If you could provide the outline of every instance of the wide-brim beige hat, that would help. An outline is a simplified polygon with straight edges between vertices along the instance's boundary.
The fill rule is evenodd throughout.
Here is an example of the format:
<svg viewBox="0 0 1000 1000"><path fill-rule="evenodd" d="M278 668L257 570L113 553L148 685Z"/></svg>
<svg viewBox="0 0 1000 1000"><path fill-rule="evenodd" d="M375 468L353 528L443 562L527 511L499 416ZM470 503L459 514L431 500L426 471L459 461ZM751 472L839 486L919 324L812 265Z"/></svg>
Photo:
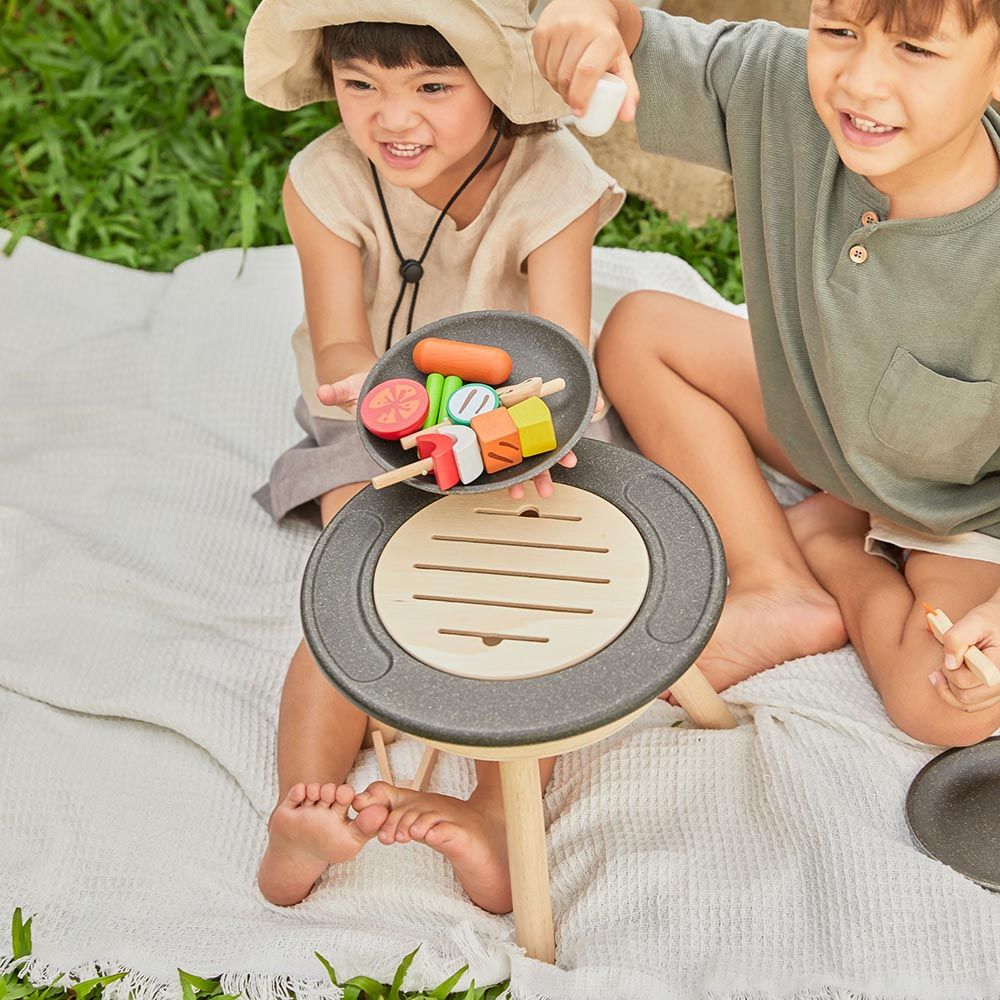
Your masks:
<svg viewBox="0 0 1000 1000"><path fill-rule="evenodd" d="M514 123L527 124L563 117L570 110L540 74L533 56L530 34L535 24L530 15L531 0L262 0L250 20L244 42L244 83L248 97L278 110L290 110L315 102L335 99L333 88L322 77L315 62L323 26L365 21L431 25L452 45L489 99Z"/></svg>

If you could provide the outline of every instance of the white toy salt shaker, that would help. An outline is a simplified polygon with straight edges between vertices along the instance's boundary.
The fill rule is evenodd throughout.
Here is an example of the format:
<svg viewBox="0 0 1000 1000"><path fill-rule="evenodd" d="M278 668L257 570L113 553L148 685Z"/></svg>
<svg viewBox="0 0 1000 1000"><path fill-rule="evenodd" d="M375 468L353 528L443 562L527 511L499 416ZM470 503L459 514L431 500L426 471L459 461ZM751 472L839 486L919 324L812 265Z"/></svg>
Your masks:
<svg viewBox="0 0 1000 1000"><path fill-rule="evenodd" d="M560 120L564 123L571 124L582 134L589 137L595 137L605 134L613 125L625 100L628 88L626 83L622 78L606 72L599 80L585 112L582 116L568 116Z"/></svg>

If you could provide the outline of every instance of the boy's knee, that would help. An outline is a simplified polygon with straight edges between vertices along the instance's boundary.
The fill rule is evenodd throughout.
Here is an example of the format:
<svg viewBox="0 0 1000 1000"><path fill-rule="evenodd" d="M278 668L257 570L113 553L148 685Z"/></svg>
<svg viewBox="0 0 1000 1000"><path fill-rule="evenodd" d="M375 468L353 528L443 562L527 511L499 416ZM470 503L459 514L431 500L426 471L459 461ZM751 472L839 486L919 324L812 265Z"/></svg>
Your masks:
<svg viewBox="0 0 1000 1000"><path fill-rule="evenodd" d="M628 293L614 305L605 322L595 350L595 359L599 372L614 375L616 371L620 371L623 360L631 364L644 364L650 354L654 354L654 334L661 334L663 330L662 322L656 321L657 300L673 297L664 293L645 291Z"/></svg>
<svg viewBox="0 0 1000 1000"><path fill-rule="evenodd" d="M915 704L911 701L896 702L886 699L886 710L893 723L901 730L915 740L936 746L957 747L971 746L991 736L1000 724L1000 711L995 708L976 713L968 713L952 707L939 700L932 693L931 700Z"/></svg>

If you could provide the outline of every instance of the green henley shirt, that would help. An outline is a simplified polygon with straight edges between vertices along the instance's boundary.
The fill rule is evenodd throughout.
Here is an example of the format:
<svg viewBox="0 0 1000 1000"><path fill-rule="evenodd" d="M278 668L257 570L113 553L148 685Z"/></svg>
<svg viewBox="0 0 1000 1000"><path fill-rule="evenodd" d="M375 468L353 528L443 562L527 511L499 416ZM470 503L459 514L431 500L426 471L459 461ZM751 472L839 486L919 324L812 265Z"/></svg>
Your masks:
<svg viewBox="0 0 1000 1000"><path fill-rule="evenodd" d="M976 530L1000 537L1000 188L965 210L935 218L886 221L890 202L863 177L845 168L809 97L806 70L806 32L766 22L704 24L648 9L633 60L642 96L636 121L643 149L715 167L733 174L749 317L768 426L802 476L858 508L921 531L944 535ZM1000 154L1000 117L990 108L982 120Z"/></svg>

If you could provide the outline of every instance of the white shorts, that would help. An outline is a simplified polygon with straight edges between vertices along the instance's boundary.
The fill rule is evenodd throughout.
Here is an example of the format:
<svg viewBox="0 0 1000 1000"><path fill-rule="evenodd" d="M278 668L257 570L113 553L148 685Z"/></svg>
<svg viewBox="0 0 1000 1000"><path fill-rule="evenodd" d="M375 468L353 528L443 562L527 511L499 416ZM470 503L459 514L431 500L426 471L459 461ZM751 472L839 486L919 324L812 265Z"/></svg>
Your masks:
<svg viewBox="0 0 1000 1000"><path fill-rule="evenodd" d="M961 558L1000 564L1000 539L978 532L971 532L947 536L935 536L897 525L875 515L870 515L870 528L864 543L866 552L884 558L898 567L908 556L910 551L923 551Z"/></svg>

